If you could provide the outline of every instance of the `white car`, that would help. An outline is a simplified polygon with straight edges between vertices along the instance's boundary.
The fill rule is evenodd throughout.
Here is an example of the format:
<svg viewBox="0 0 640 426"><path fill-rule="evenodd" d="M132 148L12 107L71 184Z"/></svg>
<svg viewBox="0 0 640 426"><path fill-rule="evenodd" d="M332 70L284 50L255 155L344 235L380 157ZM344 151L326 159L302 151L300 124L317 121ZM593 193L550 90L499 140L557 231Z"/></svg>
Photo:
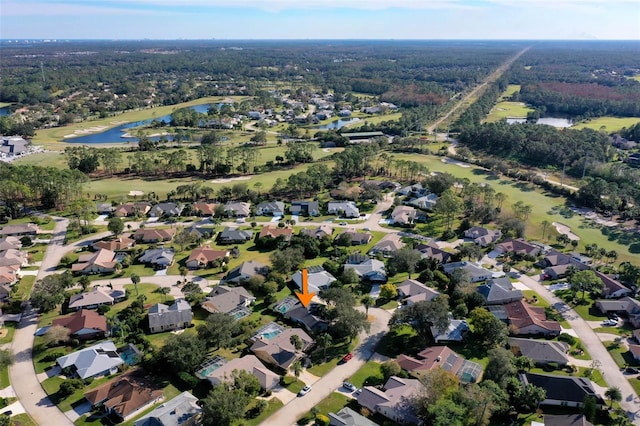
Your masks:
<svg viewBox="0 0 640 426"><path fill-rule="evenodd" d="M303 396L310 392L312 388L311 386L307 385L299 391L298 396Z"/></svg>
<svg viewBox="0 0 640 426"><path fill-rule="evenodd" d="M618 322L614 320L610 319L606 319L608 320L603 321L602 325L605 326L617 326L618 324Z"/></svg>

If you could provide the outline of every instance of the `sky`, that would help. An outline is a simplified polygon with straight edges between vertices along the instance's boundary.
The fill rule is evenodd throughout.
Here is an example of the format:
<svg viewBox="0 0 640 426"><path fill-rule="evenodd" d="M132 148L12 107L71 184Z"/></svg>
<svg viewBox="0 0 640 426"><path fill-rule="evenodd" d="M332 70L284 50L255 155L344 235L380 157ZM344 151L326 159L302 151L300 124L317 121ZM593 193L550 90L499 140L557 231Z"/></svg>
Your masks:
<svg viewBox="0 0 640 426"><path fill-rule="evenodd" d="M306 39L559 39L640 40L640 0L0 0L0 39Z"/></svg>

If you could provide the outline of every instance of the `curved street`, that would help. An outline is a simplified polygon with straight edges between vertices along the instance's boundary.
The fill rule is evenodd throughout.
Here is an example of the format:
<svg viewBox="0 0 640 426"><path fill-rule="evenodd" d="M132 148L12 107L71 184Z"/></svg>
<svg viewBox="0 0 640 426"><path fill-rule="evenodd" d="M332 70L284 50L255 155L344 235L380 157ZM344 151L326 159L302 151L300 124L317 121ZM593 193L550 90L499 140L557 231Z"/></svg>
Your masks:
<svg viewBox="0 0 640 426"><path fill-rule="evenodd" d="M539 277L530 277L523 274L517 278L529 288L537 293L551 305L557 309L568 322L593 360L600 361L599 369L608 385L618 387L622 395L621 407L625 410L630 420L635 424L640 424L640 401L630 384L600 340L598 336L584 319L577 314L572 308L544 287L540 282Z"/></svg>

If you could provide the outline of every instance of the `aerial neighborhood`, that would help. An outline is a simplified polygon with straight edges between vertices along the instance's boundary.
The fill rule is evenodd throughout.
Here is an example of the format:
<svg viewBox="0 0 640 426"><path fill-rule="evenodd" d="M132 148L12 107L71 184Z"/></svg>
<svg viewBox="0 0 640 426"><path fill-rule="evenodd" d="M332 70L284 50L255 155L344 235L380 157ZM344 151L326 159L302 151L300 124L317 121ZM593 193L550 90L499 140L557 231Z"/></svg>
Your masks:
<svg viewBox="0 0 640 426"><path fill-rule="evenodd" d="M617 130L536 125L546 111L581 110L572 118L586 125L598 118L592 104L575 101L587 85L607 80L597 98L624 116L627 107L612 100L637 89L640 70L624 64L627 50L618 51L616 65L596 66L588 53L558 45L559 54L522 45L497 45L480 60L468 47L422 51L414 46L352 49L348 43L333 50L318 45L304 53L297 46L216 44L218 56L196 45L125 44L112 51L109 43L92 47L106 55L142 57L139 68L125 62L126 72L149 81L149 87L127 81L117 85L107 72L97 81L90 75L56 102L10 107L11 114L2 117L0 208L0 383L0 416L17 425L41 424L45 412L51 425L277 426L498 425L545 426L640 424L640 283L638 179L634 164L638 123ZM123 141L85 142L111 128L136 122L135 126L121 128ZM69 50L92 73L101 67L84 58L94 54L71 44ZM516 103L528 112L515 118L498 112ZM554 90L570 92L561 103L549 94ZM582 154L574 155L552 144L571 146ZM36 152L37 143L45 144L48 152ZM93 120L105 127L86 129ZM617 84L627 91L608 92Z"/></svg>

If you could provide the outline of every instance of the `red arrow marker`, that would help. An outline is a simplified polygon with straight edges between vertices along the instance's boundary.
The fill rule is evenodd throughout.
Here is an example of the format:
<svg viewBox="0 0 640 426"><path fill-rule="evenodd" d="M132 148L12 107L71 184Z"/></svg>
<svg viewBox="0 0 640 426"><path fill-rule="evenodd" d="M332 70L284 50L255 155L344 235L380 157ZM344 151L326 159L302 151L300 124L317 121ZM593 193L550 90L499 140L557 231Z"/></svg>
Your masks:
<svg viewBox="0 0 640 426"><path fill-rule="evenodd" d="M302 293L298 292L295 292L300 301L305 308L309 305L312 299L315 294L314 292L309 293L308 284L308 273L307 269L302 269Z"/></svg>

